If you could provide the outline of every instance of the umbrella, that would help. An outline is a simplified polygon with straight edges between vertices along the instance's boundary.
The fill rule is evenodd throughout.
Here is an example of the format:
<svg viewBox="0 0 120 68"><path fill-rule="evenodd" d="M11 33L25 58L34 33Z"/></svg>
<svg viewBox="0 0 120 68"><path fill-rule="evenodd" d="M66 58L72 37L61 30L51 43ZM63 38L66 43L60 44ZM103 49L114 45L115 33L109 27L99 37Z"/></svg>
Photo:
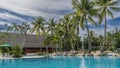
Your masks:
<svg viewBox="0 0 120 68"><path fill-rule="evenodd" d="M9 44L4 44L0 45L0 47L11 47L13 45Z"/></svg>

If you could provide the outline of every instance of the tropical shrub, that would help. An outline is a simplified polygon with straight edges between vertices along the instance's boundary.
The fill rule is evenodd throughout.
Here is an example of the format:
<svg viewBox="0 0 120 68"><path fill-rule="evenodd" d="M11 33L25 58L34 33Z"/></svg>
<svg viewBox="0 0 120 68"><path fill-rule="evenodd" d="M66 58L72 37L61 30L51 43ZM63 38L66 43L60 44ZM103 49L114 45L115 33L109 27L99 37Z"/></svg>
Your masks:
<svg viewBox="0 0 120 68"><path fill-rule="evenodd" d="M0 53L5 54L6 53L10 53L10 48L8 47L1 47L0 49Z"/></svg>
<svg viewBox="0 0 120 68"><path fill-rule="evenodd" d="M19 44L17 44L17 45L13 47L11 53L13 57L21 57L23 54L23 50L21 45Z"/></svg>
<svg viewBox="0 0 120 68"><path fill-rule="evenodd" d="M45 55L49 53L46 52L36 52L37 55Z"/></svg>

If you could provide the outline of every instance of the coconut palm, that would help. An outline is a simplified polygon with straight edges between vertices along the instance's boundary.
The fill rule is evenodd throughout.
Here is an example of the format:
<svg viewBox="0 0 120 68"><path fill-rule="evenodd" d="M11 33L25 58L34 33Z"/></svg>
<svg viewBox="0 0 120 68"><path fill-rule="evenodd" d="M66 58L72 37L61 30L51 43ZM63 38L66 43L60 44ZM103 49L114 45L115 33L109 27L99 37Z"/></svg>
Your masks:
<svg viewBox="0 0 120 68"><path fill-rule="evenodd" d="M24 46L24 45L26 38L27 35L31 27L30 26L28 23L21 23L23 24L19 25L18 26L20 32L21 38L21 42L23 46Z"/></svg>
<svg viewBox="0 0 120 68"><path fill-rule="evenodd" d="M43 41L43 45L45 45L47 54L49 52L48 47L48 45L52 44L51 43L51 39L52 41L51 37L52 38L50 34L48 33L48 29L46 29L43 34L44 34L45 37Z"/></svg>
<svg viewBox="0 0 120 68"><path fill-rule="evenodd" d="M60 19L59 22L59 26L60 28L56 30L59 32L56 33L59 33L61 38L61 42L63 40L62 44L63 42L64 44L64 48L66 48L66 50L70 50L71 48L71 46L72 42L71 44L70 39L72 36L76 31L76 24L74 24L74 22L72 18L70 17L72 16L66 15L65 14L64 18ZM59 30L60 31L58 31L58 30ZM69 45L69 46L68 47L68 45Z"/></svg>
<svg viewBox="0 0 120 68"><path fill-rule="evenodd" d="M50 45L50 40L49 36L47 37L43 40L43 45L45 45L46 49L47 54L49 52L48 49L48 45Z"/></svg>
<svg viewBox="0 0 120 68"><path fill-rule="evenodd" d="M89 50L90 53L91 49L91 42L90 38L89 29L88 21L93 24L95 25L96 23L93 19L92 17L95 16L99 16L98 11L98 9L95 9L94 4L92 1L88 0L73 0L72 3L74 8L77 15L78 17L79 15L79 23L82 28L86 27L87 29L88 38Z"/></svg>
<svg viewBox="0 0 120 68"><path fill-rule="evenodd" d="M38 37L40 41L40 39L39 36L42 35L43 31L44 33L44 21L45 21L42 17L38 17L38 18L34 20L31 24L32 24L31 32L33 33L34 32L36 33L37 39ZM42 49L43 48L40 48L40 52Z"/></svg>
<svg viewBox="0 0 120 68"><path fill-rule="evenodd" d="M114 36L116 39L117 45L116 43L117 47L118 48L119 48L120 42L120 31L117 27L115 30Z"/></svg>
<svg viewBox="0 0 120 68"><path fill-rule="evenodd" d="M19 33L19 29L18 24L14 23L12 23L13 30L14 36L13 40L14 38L14 45L18 44L19 41L17 40Z"/></svg>
<svg viewBox="0 0 120 68"><path fill-rule="evenodd" d="M31 24L32 24L32 28L31 31L32 33L35 32L37 37L40 35L42 35L42 33L44 30L44 21L45 21L42 17L38 17L38 18L34 20Z"/></svg>
<svg viewBox="0 0 120 68"><path fill-rule="evenodd" d="M16 34L18 30L18 25L16 23L12 23L13 31L14 34Z"/></svg>
<svg viewBox="0 0 120 68"><path fill-rule="evenodd" d="M79 25L79 17L80 16L76 15L76 13L70 13L69 15L71 16L74 23L75 26L76 24L76 33L79 38L80 31L79 33L80 30L79 29L80 26ZM77 50L79 50L79 41L78 40L76 41L77 45Z"/></svg>
<svg viewBox="0 0 120 68"><path fill-rule="evenodd" d="M119 0L96 0L95 3L99 8L102 16L103 19L104 17L104 22L105 26L104 27L104 40L105 42L106 37L107 27L107 15L111 16L113 19L114 15L112 13L113 11L117 12L120 11L120 8L116 6L119 4ZM105 43L103 42L103 47ZM103 48L102 46L102 48L101 51Z"/></svg>
<svg viewBox="0 0 120 68"><path fill-rule="evenodd" d="M104 44L108 44L106 46L107 49L111 50L115 50L116 48L117 41L115 40L118 38L114 37L114 33L108 32L107 31L106 43Z"/></svg>
<svg viewBox="0 0 120 68"><path fill-rule="evenodd" d="M8 25L9 24L4 24L6 32L9 33L11 33L13 29L13 27Z"/></svg>
<svg viewBox="0 0 120 68"><path fill-rule="evenodd" d="M6 41L7 42L11 40L13 38L11 32L12 34L13 28L13 27L7 24L4 24L4 30L7 32L4 33ZM11 38L10 39L10 37L11 37Z"/></svg>
<svg viewBox="0 0 120 68"><path fill-rule="evenodd" d="M47 22L47 24L48 28L47 26L48 30L51 34L52 36L54 34L57 23L56 22L54 19L55 18L50 18Z"/></svg>
<svg viewBox="0 0 120 68"><path fill-rule="evenodd" d="M51 19L48 19L47 23L46 21L48 33L51 35L47 37L51 38L51 42L50 45L56 45L56 51L58 51L57 48L57 42L55 41L55 37L53 36L57 33L56 32L57 21L54 20L54 18L49 18Z"/></svg>
<svg viewBox="0 0 120 68"><path fill-rule="evenodd" d="M63 27L63 23L59 21L60 22L56 25L55 32L54 34L58 36L58 39L56 39L60 41L58 43L59 45L59 51L62 51L63 49L63 42L65 31L65 29ZM56 50L57 50L57 49L56 48Z"/></svg>
<svg viewBox="0 0 120 68"><path fill-rule="evenodd" d="M29 32L31 27L30 26L28 23L22 23L23 33L25 36L26 36L28 32Z"/></svg>

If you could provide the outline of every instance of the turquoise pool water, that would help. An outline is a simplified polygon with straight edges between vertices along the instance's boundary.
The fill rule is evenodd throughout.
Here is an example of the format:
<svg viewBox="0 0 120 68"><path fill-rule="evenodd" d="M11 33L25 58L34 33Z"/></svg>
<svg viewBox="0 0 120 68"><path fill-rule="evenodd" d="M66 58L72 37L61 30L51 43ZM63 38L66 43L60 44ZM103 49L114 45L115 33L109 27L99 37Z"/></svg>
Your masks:
<svg viewBox="0 0 120 68"><path fill-rule="evenodd" d="M44 58L30 59L19 59L9 60L11 59L7 60L0 60L0 68L120 68L120 58L110 57L52 57L48 58Z"/></svg>

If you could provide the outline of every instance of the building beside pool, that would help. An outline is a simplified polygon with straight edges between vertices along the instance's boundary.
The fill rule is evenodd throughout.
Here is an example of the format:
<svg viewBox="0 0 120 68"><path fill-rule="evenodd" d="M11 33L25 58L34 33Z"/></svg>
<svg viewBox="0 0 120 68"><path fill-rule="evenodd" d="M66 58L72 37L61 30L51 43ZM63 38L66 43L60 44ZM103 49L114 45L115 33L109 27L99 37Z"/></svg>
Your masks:
<svg viewBox="0 0 120 68"><path fill-rule="evenodd" d="M44 39L44 37L43 36L39 36L37 39L36 35L34 35L28 34L27 36L23 36L19 35L14 37L15 38L11 37L15 35L13 34L10 35L10 36L6 41L11 44L13 45L17 44L21 44L21 43L25 45L22 46L25 53L30 53L41 52L39 51L43 52L47 51L46 50L45 44L44 46L42 43ZM48 51L51 52L56 49L52 46L48 46Z"/></svg>
<svg viewBox="0 0 120 68"><path fill-rule="evenodd" d="M46 50L46 49L45 45L42 44L44 37L43 36L39 36L39 38L36 37L36 35L27 35L26 38L25 43L23 47L24 52L28 53L41 52L39 51L45 52ZM49 53L50 52L52 52L52 49L55 49L51 46L48 46Z"/></svg>

